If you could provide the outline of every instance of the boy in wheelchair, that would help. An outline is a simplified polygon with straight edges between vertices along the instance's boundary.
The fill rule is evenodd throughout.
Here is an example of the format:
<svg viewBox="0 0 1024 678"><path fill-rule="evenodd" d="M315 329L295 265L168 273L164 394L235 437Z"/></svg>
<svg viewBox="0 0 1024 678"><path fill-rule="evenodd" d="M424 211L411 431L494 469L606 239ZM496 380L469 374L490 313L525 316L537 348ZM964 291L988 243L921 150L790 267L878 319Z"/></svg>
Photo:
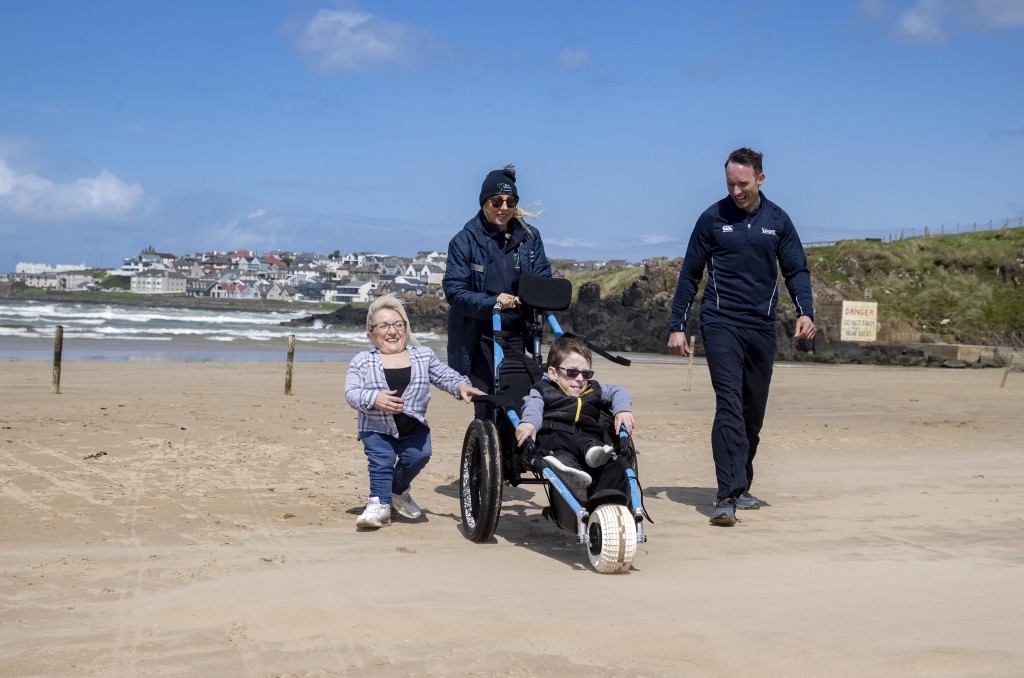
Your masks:
<svg viewBox="0 0 1024 678"><path fill-rule="evenodd" d="M534 440L544 456L545 463L559 476L581 504L586 504L589 499L615 500L610 496L620 494L624 501L630 492L625 470L627 462L621 457L609 463L616 448L606 443L607 422L602 419L602 411L610 411L614 419L614 431L618 432L622 426L631 435L635 424L630 393L623 387L611 384L602 385L593 380L592 355L586 344L575 336L561 336L552 343L547 357L546 372L524 398L521 420L515 431L516 443L521 446L529 439Z"/></svg>

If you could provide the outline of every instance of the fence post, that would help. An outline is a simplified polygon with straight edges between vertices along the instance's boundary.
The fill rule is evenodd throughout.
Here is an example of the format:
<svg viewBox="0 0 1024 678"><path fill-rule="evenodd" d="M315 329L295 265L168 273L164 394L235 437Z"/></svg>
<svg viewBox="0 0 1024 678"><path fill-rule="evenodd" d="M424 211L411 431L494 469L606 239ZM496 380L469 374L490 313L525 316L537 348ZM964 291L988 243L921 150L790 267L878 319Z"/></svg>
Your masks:
<svg viewBox="0 0 1024 678"><path fill-rule="evenodd" d="M52 379L53 391L54 394L60 394L60 384L62 356L63 328L61 325L56 325Z"/></svg>
<svg viewBox="0 0 1024 678"><path fill-rule="evenodd" d="M295 343L295 335L289 335L288 344L287 360L285 386L285 395L291 395L292 389L292 382L294 355Z"/></svg>

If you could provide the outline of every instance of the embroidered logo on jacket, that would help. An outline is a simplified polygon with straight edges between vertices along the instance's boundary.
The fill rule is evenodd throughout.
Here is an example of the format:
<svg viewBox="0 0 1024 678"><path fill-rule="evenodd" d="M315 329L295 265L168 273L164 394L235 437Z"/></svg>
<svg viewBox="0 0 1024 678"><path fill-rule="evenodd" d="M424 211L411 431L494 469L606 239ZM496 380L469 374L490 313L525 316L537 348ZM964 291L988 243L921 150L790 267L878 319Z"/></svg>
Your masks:
<svg viewBox="0 0 1024 678"><path fill-rule="evenodd" d="M776 236L776 231L773 229L769 229L762 227L762 233L766 235L769 235Z"/></svg>
<svg viewBox="0 0 1024 678"><path fill-rule="evenodd" d="M722 227L722 232L733 232L733 226L728 224Z"/></svg>

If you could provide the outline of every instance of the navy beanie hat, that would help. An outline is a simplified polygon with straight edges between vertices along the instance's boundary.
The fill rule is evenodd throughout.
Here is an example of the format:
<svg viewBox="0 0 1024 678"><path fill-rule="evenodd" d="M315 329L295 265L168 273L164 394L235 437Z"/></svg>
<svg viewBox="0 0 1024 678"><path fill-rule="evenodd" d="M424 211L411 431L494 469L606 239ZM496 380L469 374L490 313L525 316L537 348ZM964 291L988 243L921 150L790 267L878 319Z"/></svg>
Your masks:
<svg viewBox="0 0 1024 678"><path fill-rule="evenodd" d="M488 173L483 182L479 198L479 204L482 206L485 201L492 196L504 194L519 197L515 183L516 169L513 164L509 164L499 170L494 170Z"/></svg>

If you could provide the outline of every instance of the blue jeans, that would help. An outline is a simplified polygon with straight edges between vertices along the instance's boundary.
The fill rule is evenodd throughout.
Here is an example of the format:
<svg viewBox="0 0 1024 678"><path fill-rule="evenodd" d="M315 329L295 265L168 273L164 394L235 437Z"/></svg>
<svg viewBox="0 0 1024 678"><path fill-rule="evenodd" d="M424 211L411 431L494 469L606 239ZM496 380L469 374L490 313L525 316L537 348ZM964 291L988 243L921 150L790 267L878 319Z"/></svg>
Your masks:
<svg viewBox="0 0 1024 678"><path fill-rule="evenodd" d="M431 442L429 430L421 427L412 433L400 438L381 433L364 431L359 434L367 456L370 481L370 497L379 497L381 504L390 504L392 494L401 494L408 490L412 481L427 464L431 455Z"/></svg>

